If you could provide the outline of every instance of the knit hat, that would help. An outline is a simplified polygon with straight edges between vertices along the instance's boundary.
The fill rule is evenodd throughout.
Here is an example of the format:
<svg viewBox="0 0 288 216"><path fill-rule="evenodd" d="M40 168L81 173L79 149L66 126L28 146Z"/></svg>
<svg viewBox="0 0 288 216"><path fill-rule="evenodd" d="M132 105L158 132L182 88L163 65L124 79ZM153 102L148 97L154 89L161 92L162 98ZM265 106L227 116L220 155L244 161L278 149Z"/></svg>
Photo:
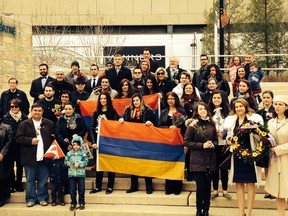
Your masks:
<svg viewBox="0 0 288 216"><path fill-rule="evenodd" d="M277 95L273 98L273 102L282 102L286 104L287 106L288 104L288 96L284 95Z"/></svg>
<svg viewBox="0 0 288 216"><path fill-rule="evenodd" d="M71 142L73 146L73 143L76 143L81 146L85 143L84 142L81 136L75 135L74 134Z"/></svg>
<svg viewBox="0 0 288 216"><path fill-rule="evenodd" d="M71 67L74 65L78 67L79 69L80 67L79 62L75 60L73 62L72 60Z"/></svg>

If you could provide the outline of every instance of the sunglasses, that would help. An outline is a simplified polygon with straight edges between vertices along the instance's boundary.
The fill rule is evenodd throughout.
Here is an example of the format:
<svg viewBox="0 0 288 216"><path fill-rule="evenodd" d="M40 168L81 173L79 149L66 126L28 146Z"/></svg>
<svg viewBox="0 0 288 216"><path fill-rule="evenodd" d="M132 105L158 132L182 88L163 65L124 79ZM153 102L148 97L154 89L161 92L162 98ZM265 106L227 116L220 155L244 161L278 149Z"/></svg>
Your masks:
<svg viewBox="0 0 288 216"><path fill-rule="evenodd" d="M164 75L164 73L162 72L158 73L156 74L158 75Z"/></svg>
<svg viewBox="0 0 288 216"><path fill-rule="evenodd" d="M134 72L134 74L141 74L143 72Z"/></svg>
<svg viewBox="0 0 288 216"><path fill-rule="evenodd" d="M19 106L9 106L12 108L19 108Z"/></svg>

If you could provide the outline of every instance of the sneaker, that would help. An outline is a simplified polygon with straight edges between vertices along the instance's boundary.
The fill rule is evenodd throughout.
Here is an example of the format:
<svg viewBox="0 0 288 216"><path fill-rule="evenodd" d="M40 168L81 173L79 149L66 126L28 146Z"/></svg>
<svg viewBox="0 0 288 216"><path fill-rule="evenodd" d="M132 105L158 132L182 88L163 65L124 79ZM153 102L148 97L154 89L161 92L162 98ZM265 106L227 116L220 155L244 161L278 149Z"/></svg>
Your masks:
<svg viewBox="0 0 288 216"><path fill-rule="evenodd" d="M42 206L48 206L48 202L46 201L40 201L39 205L40 204Z"/></svg>
<svg viewBox="0 0 288 216"><path fill-rule="evenodd" d="M80 204L80 205L79 209L82 210L86 209L85 208L85 204Z"/></svg>
<svg viewBox="0 0 288 216"><path fill-rule="evenodd" d="M33 202L27 202L26 205L26 207L32 207L36 204Z"/></svg>

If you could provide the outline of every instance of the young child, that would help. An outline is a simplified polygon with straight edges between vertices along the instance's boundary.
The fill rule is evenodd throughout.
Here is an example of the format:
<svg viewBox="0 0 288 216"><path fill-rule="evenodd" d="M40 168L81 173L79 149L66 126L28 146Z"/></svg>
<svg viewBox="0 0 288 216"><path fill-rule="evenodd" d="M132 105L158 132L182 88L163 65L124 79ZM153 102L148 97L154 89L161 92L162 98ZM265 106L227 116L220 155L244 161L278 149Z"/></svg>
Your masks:
<svg viewBox="0 0 288 216"><path fill-rule="evenodd" d="M64 182L67 181L67 169L64 164L64 156L61 158L54 156L54 158L46 158L45 160L45 164L47 164L49 171L51 187L51 195L52 201L51 205L54 206L58 204L62 206L66 205L65 204L64 199Z"/></svg>
<svg viewBox="0 0 288 216"><path fill-rule="evenodd" d="M261 99L260 94L262 91L260 84L261 79L262 81L263 76L263 72L261 68L257 66L257 64L253 62L249 65L250 71L250 73L248 77L248 81L250 82L253 94L259 105L259 102L260 104L262 100Z"/></svg>
<svg viewBox="0 0 288 216"><path fill-rule="evenodd" d="M76 199L76 185L77 183L79 198L79 205L80 205L79 209L82 210L85 208L85 196L84 198L85 192L85 167L87 166L88 162L88 158L86 154L81 148L81 147L84 143L82 137L81 137L77 135L75 136L74 136L71 142L73 147L72 148L67 154L65 158L65 165L68 166L69 190L70 189L71 204L70 209L72 211L76 209L77 202Z"/></svg>

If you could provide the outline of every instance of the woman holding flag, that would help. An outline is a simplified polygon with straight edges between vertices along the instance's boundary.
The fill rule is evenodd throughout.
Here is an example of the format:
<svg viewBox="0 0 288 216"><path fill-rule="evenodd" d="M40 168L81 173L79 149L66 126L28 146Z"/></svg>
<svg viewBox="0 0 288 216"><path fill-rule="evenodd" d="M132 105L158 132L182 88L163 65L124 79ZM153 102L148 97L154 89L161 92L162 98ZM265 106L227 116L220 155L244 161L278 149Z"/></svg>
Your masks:
<svg viewBox="0 0 288 216"><path fill-rule="evenodd" d="M181 107L180 102L178 95L174 92L171 91L166 94L165 99L165 107L168 107L162 111L160 117L159 124L158 124L160 127L177 128L177 127L181 129L182 135L185 131L185 127L184 122L186 118L186 114L185 110ZM182 181L180 180L172 180L166 179L165 186L165 195L169 195L173 193L176 195L180 194L182 190ZM182 119L184 121L178 121L178 119Z"/></svg>
<svg viewBox="0 0 288 216"><path fill-rule="evenodd" d="M96 110L93 115L91 119L90 128L90 136L92 144L94 160L96 160L96 151L98 148L97 140L97 136L99 124L101 119L110 120L118 120L118 115L116 111L113 107L112 101L111 97L109 93L105 92L106 93L100 93ZM102 189L103 172L101 171L96 171L96 187L91 190L90 193L96 193L101 191ZM108 172L108 182L106 192L106 194L111 194L113 191L115 177L115 173L113 172Z"/></svg>
<svg viewBox="0 0 288 216"><path fill-rule="evenodd" d="M133 95L131 99L132 99L131 105L125 109L124 118L119 119L120 122L129 121L127 122L144 123L148 126L152 125L156 125L156 118L153 111L148 107L144 101L142 95L139 93L137 93ZM131 176L131 185L130 189L127 190L126 193L130 193L138 191L138 176L132 175ZM150 177L145 177L146 189L146 193L148 194L152 194L153 192L152 182L152 178Z"/></svg>

